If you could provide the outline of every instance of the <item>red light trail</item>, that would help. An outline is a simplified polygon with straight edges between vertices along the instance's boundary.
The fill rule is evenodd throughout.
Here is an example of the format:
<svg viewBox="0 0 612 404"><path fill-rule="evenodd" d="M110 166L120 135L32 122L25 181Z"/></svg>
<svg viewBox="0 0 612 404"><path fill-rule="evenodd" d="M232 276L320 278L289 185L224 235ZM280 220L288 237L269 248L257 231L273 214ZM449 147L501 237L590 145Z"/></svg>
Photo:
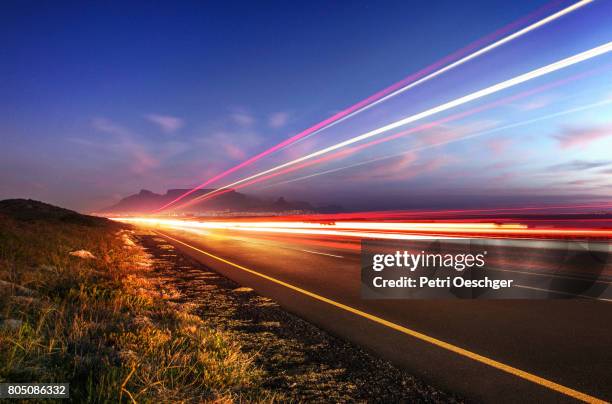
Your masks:
<svg viewBox="0 0 612 404"><path fill-rule="evenodd" d="M482 238L529 239L579 239L583 238L606 239L612 238L612 230L595 228L529 228L526 224L516 223L508 223L504 224L475 222L378 222L360 221L332 222L274 221L263 220L257 221L200 221L134 217L129 218L116 218L112 220L148 226L200 231L223 230L246 232L290 234L297 235L318 235L327 237L402 240L413 240L435 238Z"/></svg>
<svg viewBox="0 0 612 404"><path fill-rule="evenodd" d="M607 203L558 205L529 206L515 207L488 208L468 209L427 210L377 211L370 211L328 214L295 215L288 217L278 217L279 220L317 221L356 220L369 220L373 219L384 220L389 220L407 218L418 218L423 220L432 219L441 216L446 216L450 215L454 216L453 221L476 220L472 218L468 219L460 219L459 216L490 214L500 214L534 212L543 212L549 214L556 211L580 210L589 209L612 209L612 201ZM495 218L487 217L479 220L499 220L499 218Z"/></svg>

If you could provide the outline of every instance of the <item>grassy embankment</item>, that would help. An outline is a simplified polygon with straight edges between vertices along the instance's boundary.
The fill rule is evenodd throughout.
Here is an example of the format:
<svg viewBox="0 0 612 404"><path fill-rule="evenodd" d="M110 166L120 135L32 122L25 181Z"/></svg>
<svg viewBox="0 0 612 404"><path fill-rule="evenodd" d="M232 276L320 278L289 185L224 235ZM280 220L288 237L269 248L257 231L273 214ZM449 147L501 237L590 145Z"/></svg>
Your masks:
<svg viewBox="0 0 612 404"><path fill-rule="evenodd" d="M270 399L269 393L259 387L263 376L227 334L207 328L201 319L170 303L153 278L146 276L152 262L138 246L131 245L129 234L118 225L102 219L87 217L30 201L0 202L0 382L69 382L71 398L75 401L107 402L130 401L218 401ZM97 258L85 259L69 255L74 250L88 250Z"/></svg>

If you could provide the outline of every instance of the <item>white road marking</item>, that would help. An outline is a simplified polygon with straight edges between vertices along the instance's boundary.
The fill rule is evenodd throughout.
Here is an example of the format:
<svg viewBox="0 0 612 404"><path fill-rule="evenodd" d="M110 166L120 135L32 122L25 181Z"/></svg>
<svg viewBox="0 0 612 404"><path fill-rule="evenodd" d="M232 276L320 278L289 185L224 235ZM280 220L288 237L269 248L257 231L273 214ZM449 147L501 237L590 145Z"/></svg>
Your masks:
<svg viewBox="0 0 612 404"><path fill-rule="evenodd" d="M599 298L590 296L565 292L540 288L514 284L513 286L515 287L533 290L564 295L583 298L587 299L603 301L612 303L612 299L603 298Z"/></svg>
<svg viewBox="0 0 612 404"><path fill-rule="evenodd" d="M552 277L565 279L572 280L588 282L610 284L612 284L612 282L604 280L596 279L591 279L568 275L563 275L551 274L536 272L521 271L515 270L500 269L496 269L490 268L489 271L496 271L509 272L529 275L534 276Z"/></svg>

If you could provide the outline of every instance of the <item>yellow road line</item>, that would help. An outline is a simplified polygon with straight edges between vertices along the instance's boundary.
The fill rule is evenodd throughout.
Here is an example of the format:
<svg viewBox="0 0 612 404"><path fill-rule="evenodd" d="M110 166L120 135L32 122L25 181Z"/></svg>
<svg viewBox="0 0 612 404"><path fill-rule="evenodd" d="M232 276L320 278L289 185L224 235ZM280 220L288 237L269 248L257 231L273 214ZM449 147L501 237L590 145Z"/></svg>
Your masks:
<svg viewBox="0 0 612 404"><path fill-rule="evenodd" d="M232 262L212 254L161 232L155 231L155 233L181 244L212 258L242 270L313 298L390 328L423 341L500 370L579 400L590 403L598 403L605 404L605 401L522 370L470 351L419 332L391 322L387 320L327 298L285 282Z"/></svg>

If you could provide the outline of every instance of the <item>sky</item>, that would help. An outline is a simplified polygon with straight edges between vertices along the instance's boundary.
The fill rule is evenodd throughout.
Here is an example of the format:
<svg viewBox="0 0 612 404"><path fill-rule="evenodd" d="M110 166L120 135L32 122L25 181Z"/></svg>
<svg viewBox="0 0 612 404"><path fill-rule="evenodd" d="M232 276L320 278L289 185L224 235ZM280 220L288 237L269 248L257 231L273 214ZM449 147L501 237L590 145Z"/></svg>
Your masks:
<svg viewBox="0 0 612 404"><path fill-rule="evenodd" d="M3 1L0 21L0 199L22 197L37 199L82 211L96 211L144 188L161 193L170 188L190 188L514 21L548 5L534 21L570 5L573 1L456 2L452 1L166 2L53 2ZM607 54L393 131L413 129L411 134L239 189L243 192L269 197L299 198L318 204L336 203L354 209L438 206L526 205L536 203L607 201L612 193L612 105L611 55ZM247 167L214 184L222 186L440 104L611 41L612 27L605 18L612 13L611 2L599 0L508 44ZM419 131L418 126L446 118L443 122ZM466 112L460 119L449 119L458 112Z"/></svg>

